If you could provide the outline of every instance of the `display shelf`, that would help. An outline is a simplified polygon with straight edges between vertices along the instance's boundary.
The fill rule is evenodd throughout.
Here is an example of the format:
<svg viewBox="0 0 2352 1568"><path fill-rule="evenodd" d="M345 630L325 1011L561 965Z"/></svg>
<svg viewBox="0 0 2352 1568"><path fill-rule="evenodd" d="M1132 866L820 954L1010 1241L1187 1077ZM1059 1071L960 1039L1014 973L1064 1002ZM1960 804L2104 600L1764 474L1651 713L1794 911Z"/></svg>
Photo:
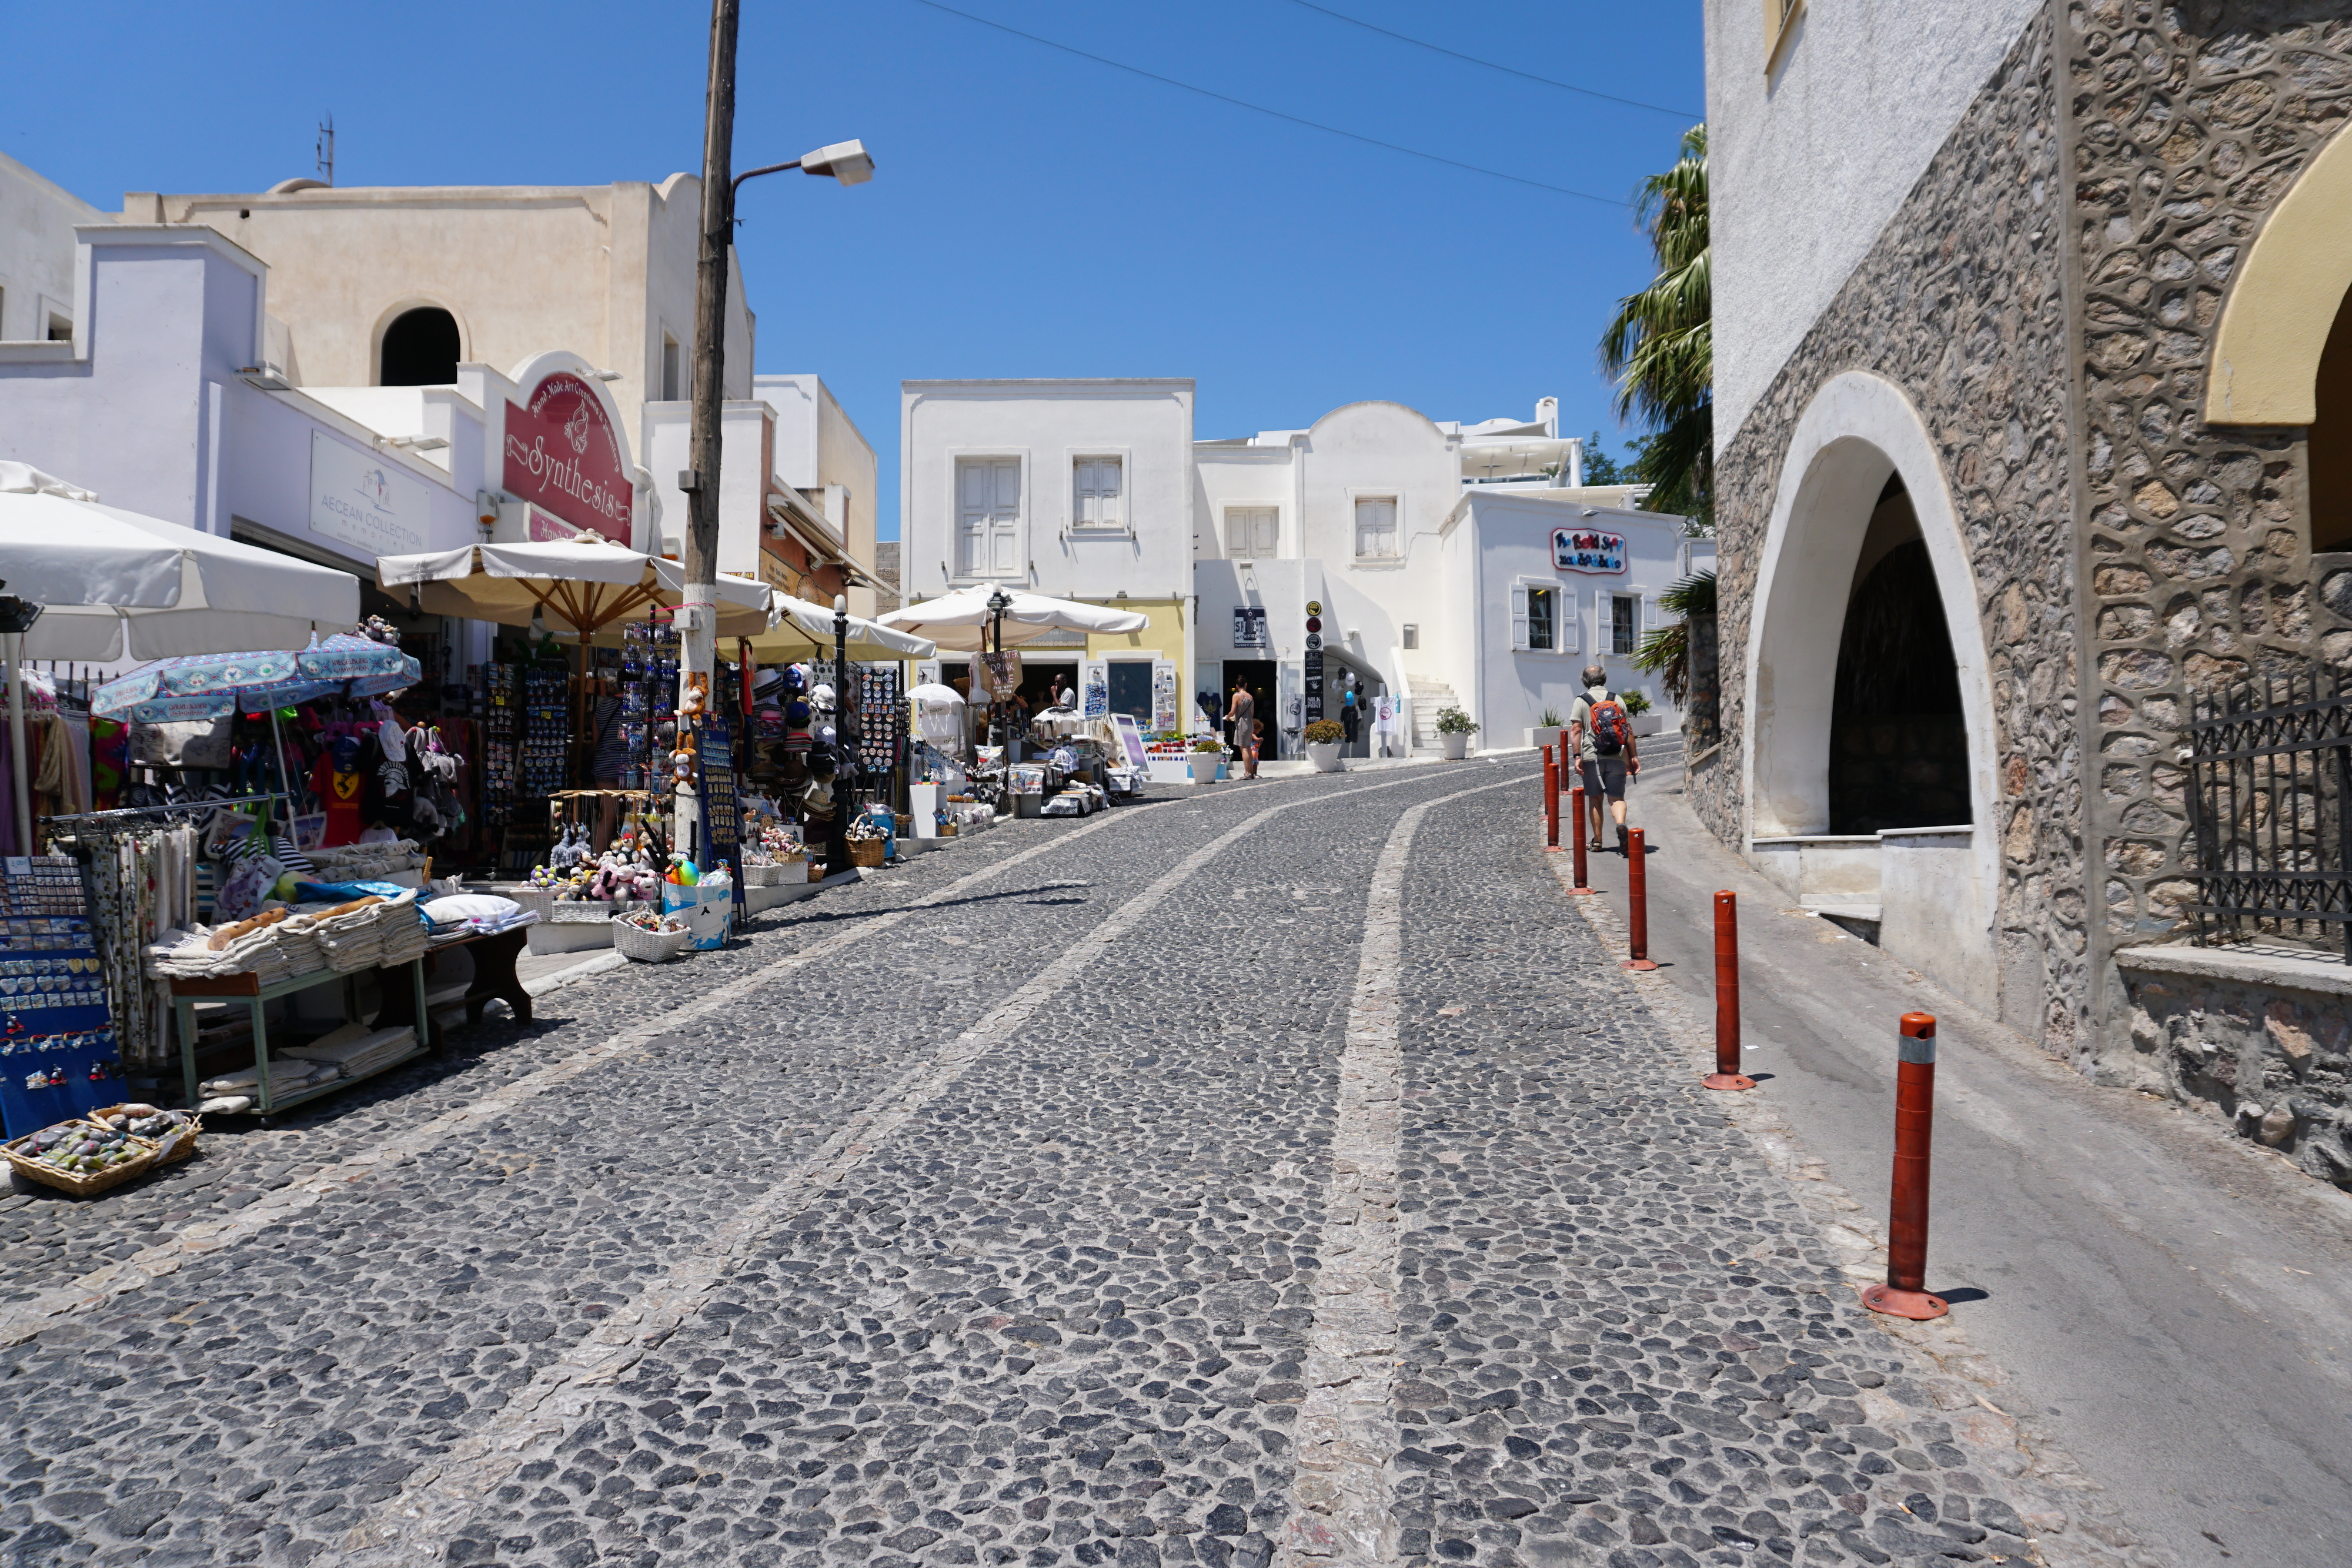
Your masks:
<svg viewBox="0 0 2352 1568"><path fill-rule="evenodd" d="M408 962L414 990L414 1012L407 1018L394 1017L394 996L388 991L377 1022L386 1028L411 1021L418 1040L415 1051L357 1077L341 1077L281 1096L271 1088L266 1006L268 1001L329 984L352 981L360 971L316 970L264 985L257 975L247 973L200 978L176 978L169 982L180 1041L186 1106L192 1110L200 1104L194 1003L206 999L240 999L248 1003L257 1072L256 1114L267 1116L324 1093L381 1074L428 1051L424 958ZM392 975L394 969L379 968L378 974Z"/></svg>

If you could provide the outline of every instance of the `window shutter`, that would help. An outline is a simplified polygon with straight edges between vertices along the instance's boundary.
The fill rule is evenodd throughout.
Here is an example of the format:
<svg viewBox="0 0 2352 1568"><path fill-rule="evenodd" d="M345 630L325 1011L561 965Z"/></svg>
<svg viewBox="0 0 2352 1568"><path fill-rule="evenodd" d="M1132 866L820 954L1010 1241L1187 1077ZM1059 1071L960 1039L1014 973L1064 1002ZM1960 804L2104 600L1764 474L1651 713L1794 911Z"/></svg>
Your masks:
<svg viewBox="0 0 2352 1568"><path fill-rule="evenodd" d="M1524 585L1513 585L1510 590L1511 646L1515 651L1525 650L1528 647L1528 589Z"/></svg>
<svg viewBox="0 0 2352 1568"><path fill-rule="evenodd" d="M1248 557L1250 548L1250 526L1249 514L1240 511L1228 511L1227 516L1226 543L1228 555L1235 559Z"/></svg>
<svg viewBox="0 0 2352 1568"><path fill-rule="evenodd" d="M1255 514L1255 533L1253 547L1255 554L1264 558L1271 558L1278 554L1278 538L1277 535L1278 513L1268 509Z"/></svg>

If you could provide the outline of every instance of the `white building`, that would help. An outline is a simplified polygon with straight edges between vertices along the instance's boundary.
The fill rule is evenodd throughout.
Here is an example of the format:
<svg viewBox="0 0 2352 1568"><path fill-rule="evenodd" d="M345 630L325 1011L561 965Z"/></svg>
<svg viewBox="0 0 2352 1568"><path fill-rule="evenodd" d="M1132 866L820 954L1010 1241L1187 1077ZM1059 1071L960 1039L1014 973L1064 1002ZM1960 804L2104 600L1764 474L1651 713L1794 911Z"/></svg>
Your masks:
<svg viewBox="0 0 2352 1568"><path fill-rule="evenodd" d="M70 336L75 319L72 230L79 225L104 221L105 214L5 154L0 154L0 340L32 341L63 340Z"/></svg>
<svg viewBox="0 0 2352 1568"><path fill-rule="evenodd" d="M1180 724L1196 729L1239 682L1257 694L1278 754L1287 754L1306 722L1339 714L1343 691L1401 701L1412 738L1431 745L1436 711L1459 705L1479 724L1486 745L1520 745L1548 709L1565 715L1585 663L1601 662L1622 689L1647 691L1668 727L1679 721L1654 680L1635 675L1627 658L1642 633L1658 626L1655 595L1714 559L1707 541L1686 539L1682 519L1638 511L1631 487L1580 488L1581 444L1558 435L1556 401L1543 399L1533 419L1442 424L1392 402L1348 404L1307 427L1228 440L1192 441L1190 380L912 382L902 384L902 534L909 600L973 582L1003 581L1065 597L1123 603L1154 616L1151 632L1025 658L1147 659L1177 665L1189 684ZM1140 670L1112 674L1113 707L1147 715L1134 695L1143 691Z"/></svg>

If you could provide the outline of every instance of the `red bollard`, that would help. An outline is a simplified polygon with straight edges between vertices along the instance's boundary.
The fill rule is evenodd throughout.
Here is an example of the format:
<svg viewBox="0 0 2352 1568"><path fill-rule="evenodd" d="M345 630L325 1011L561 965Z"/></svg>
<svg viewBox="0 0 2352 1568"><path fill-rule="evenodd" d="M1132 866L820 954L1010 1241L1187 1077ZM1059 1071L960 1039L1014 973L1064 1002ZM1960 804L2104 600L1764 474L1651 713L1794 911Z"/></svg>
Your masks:
<svg viewBox="0 0 2352 1568"><path fill-rule="evenodd" d="M1628 863L1628 916L1630 957L1620 966L1627 970L1641 971L1655 970L1659 966L1647 958L1645 842L1643 829L1630 829L1623 835Z"/></svg>
<svg viewBox="0 0 2352 1568"><path fill-rule="evenodd" d="M1598 891L1588 884L1587 815L1584 801L1584 790L1580 785L1571 790L1572 888L1569 891L1572 896L1595 895Z"/></svg>
<svg viewBox="0 0 2352 1568"><path fill-rule="evenodd" d="M1544 758L1543 777L1545 803L1546 847L1548 852L1560 852L1559 813L1559 770L1553 747L1547 745L1542 747Z"/></svg>
<svg viewBox="0 0 2352 1568"><path fill-rule="evenodd" d="M1710 1090L1742 1091L1755 1088L1754 1081L1741 1073L1738 938L1736 895L1730 891L1718 891L1715 896L1716 966L1716 1071L1703 1080L1703 1087Z"/></svg>
<svg viewBox="0 0 2352 1568"><path fill-rule="evenodd" d="M1937 1021L1932 1015L1914 1011L1902 1016L1899 1035L1895 1148L1890 1210L1889 1267L1886 1283L1867 1288L1861 1299L1870 1310L1922 1322L1947 1314L1948 1301L1923 1290L1927 1247L1930 1160Z"/></svg>

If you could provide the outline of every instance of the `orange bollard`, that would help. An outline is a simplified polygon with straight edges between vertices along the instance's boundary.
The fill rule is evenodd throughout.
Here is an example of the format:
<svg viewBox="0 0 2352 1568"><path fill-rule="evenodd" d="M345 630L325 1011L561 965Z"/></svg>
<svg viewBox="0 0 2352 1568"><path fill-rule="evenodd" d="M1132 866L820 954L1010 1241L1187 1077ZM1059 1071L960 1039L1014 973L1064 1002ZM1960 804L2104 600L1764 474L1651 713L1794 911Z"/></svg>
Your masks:
<svg viewBox="0 0 2352 1568"><path fill-rule="evenodd" d="M1552 746L1547 745L1542 747L1544 760L1543 768L1546 834L1546 848L1548 852L1560 852L1559 813L1559 770Z"/></svg>
<svg viewBox="0 0 2352 1568"><path fill-rule="evenodd" d="M1643 829L1631 829L1624 835L1628 862L1628 893L1629 958L1620 966L1627 970L1643 971L1654 970L1659 967L1647 957L1645 845Z"/></svg>
<svg viewBox="0 0 2352 1568"><path fill-rule="evenodd" d="M1572 886L1570 895L1594 895L1599 891L1588 885L1587 815L1584 803L1584 789L1580 785L1571 790Z"/></svg>
<svg viewBox="0 0 2352 1568"><path fill-rule="evenodd" d="M1915 1011L1902 1016L1899 1033L1895 1151L1890 1204L1889 1263L1886 1283L1867 1288L1861 1299L1870 1310L1922 1322L1948 1313L1948 1301L1923 1290L1927 1247L1930 1161L1937 1021L1932 1015Z"/></svg>
<svg viewBox="0 0 2352 1568"><path fill-rule="evenodd" d="M1755 1088L1754 1081L1741 1073L1738 939L1736 896L1731 891L1718 891L1715 896L1716 966L1716 1071L1703 1080L1703 1087L1710 1090L1742 1091Z"/></svg>

